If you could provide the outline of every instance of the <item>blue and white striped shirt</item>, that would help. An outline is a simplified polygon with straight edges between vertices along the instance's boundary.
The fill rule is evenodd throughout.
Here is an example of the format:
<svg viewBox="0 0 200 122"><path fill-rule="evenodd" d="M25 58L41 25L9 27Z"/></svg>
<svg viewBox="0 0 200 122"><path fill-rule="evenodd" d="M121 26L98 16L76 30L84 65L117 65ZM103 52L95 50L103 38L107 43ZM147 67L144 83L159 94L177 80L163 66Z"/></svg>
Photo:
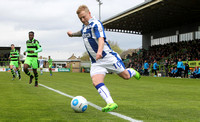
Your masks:
<svg viewBox="0 0 200 122"><path fill-rule="evenodd" d="M44 61L44 59L38 59L40 65L43 65Z"/></svg>
<svg viewBox="0 0 200 122"><path fill-rule="evenodd" d="M113 52L113 51L110 47L107 41L106 40L106 34L105 36L104 28L101 22L93 17L89 21L89 25L83 25L82 29L81 30L82 35L84 43L85 46L88 53L90 57L90 59L92 63L96 63L96 56L98 49L98 38L103 37L104 39L104 46L102 54L102 58L103 58L109 53Z"/></svg>

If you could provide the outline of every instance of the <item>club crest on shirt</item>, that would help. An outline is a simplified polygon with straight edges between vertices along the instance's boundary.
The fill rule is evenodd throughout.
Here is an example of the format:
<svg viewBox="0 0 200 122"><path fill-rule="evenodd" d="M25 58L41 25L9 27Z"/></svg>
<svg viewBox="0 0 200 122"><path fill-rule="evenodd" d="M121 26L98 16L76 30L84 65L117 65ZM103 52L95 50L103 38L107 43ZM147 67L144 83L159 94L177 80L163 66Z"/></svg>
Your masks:
<svg viewBox="0 0 200 122"><path fill-rule="evenodd" d="M91 29L92 27L93 26L90 25L86 26L86 29Z"/></svg>
<svg viewBox="0 0 200 122"><path fill-rule="evenodd" d="M85 38L90 38L91 36L91 34L89 33L83 33L82 37Z"/></svg>

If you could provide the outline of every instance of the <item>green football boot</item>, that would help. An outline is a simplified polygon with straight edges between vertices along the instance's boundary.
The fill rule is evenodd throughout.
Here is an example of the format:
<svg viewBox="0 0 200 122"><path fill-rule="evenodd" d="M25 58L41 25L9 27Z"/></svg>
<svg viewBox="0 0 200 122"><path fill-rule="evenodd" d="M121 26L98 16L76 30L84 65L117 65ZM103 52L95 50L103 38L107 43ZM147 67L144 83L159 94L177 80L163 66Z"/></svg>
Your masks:
<svg viewBox="0 0 200 122"><path fill-rule="evenodd" d="M109 112L119 107L118 106L116 103L109 103L111 104L107 104L107 106L103 108L102 107L102 112Z"/></svg>
<svg viewBox="0 0 200 122"><path fill-rule="evenodd" d="M135 70L136 69L130 68L131 69L135 71L136 73L135 77L134 75L135 79L140 80L141 78L141 77L140 73Z"/></svg>

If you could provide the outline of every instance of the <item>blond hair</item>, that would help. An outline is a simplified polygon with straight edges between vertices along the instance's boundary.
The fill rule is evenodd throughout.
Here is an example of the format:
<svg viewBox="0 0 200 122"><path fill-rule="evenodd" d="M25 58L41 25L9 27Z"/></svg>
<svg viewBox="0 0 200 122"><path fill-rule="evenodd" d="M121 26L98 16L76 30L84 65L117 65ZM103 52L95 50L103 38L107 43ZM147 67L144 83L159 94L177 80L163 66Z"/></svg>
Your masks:
<svg viewBox="0 0 200 122"><path fill-rule="evenodd" d="M76 12L78 14L80 14L81 11L89 12L89 10L87 6L86 5L83 5L79 6L79 7Z"/></svg>

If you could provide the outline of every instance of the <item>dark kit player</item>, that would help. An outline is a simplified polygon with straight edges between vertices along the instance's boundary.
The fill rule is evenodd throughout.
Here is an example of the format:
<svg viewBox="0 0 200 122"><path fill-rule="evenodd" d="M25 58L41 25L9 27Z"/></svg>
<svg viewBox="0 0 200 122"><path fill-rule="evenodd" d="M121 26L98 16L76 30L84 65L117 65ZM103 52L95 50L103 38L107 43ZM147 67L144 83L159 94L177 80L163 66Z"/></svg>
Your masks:
<svg viewBox="0 0 200 122"><path fill-rule="evenodd" d="M35 39L34 38L34 32L33 31L29 32L29 40L26 41L27 48L24 53L25 56L27 51L27 56L25 61L24 64L24 70L25 74L27 74L30 78L29 84L33 83L32 82L33 77L34 78L35 75L35 87L38 87L38 75L37 71L38 65L38 52L41 52L42 50L41 46L39 45L39 41ZM31 74L28 69L30 67L32 67L34 74L34 76L32 75Z"/></svg>

